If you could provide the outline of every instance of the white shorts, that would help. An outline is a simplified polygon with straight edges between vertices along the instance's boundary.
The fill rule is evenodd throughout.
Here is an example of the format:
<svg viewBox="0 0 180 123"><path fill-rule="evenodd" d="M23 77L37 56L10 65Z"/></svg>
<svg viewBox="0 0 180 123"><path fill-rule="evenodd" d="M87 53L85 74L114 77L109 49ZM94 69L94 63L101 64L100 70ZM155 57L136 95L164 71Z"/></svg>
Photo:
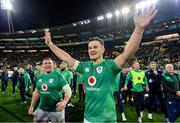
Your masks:
<svg viewBox="0 0 180 123"><path fill-rule="evenodd" d="M46 121L59 122L65 119L65 111L64 110L61 112L51 112L43 111L43 110L39 108L38 107L34 113L33 112L34 117L34 121Z"/></svg>

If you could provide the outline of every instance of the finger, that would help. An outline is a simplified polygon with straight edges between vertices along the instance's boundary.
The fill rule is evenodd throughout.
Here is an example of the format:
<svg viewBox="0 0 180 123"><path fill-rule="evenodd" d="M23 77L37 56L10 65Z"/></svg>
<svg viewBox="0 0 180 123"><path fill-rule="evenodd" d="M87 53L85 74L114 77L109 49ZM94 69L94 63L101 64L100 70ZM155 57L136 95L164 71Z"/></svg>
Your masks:
<svg viewBox="0 0 180 123"><path fill-rule="evenodd" d="M60 103L58 103L57 102L56 107L58 107Z"/></svg>
<svg viewBox="0 0 180 123"><path fill-rule="evenodd" d="M59 106L55 109L59 112L63 111L62 110L62 107L60 106Z"/></svg>
<svg viewBox="0 0 180 123"><path fill-rule="evenodd" d="M150 19L151 20L152 20L158 11L157 9L151 14Z"/></svg>
<svg viewBox="0 0 180 123"><path fill-rule="evenodd" d="M155 11L155 5L154 4L145 9L145 14L150 15Z"/></svg>

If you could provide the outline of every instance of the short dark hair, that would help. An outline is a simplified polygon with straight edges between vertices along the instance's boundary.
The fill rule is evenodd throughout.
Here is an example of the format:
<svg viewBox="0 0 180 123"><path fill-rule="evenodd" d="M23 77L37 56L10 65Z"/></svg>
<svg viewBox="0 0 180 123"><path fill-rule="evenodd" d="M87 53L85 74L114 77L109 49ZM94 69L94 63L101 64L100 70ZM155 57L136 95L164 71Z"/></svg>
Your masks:
<svg viewBox="0 0 180 123"><path fill-rule="evenodd" d="M54 61L49 57L45 57L45 59L44 57L42 61L46 60L50 60Z"/></svg>
<svg viewBox="0 0 180 123"><path fill-rule="evenodd" d="M97 37L94 37L89 39L89 43L92 41L97 41L102 45L104 46L104 42L101 38Z"/></svg>

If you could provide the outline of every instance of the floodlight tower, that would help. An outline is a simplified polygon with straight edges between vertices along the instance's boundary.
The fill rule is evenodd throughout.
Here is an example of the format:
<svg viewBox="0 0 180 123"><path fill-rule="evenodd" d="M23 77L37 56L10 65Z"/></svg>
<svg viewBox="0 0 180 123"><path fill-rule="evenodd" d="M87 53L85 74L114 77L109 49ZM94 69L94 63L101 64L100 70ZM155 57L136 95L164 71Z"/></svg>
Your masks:
<svg viewBox="0 0 180 123"><path fill-rule="evenodd" d="M8 11L7 12L7 17L8 25L9 33L14 32L14 28L11 16L11 11L13 8L12 4L11 4L10 0L0 0L1 2L1 9Z"/></svg>
<svg viewBox="0 0 180 123"><path fill-rule="evenodd" d="M127 26L127 21L128 21L127 17L130 11L130 8L129 7L125 7L121 9L121 11L123 15L125 23L126 28Z"/></svg>

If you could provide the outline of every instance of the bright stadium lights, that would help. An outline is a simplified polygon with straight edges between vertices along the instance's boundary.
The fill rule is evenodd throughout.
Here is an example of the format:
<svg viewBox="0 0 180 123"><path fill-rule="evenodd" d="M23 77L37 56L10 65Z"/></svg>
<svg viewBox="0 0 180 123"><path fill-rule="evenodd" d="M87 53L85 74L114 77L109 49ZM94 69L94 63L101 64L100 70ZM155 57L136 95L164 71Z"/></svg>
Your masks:
<svg viewBox="0 0 180 123"><path fill-rule="evenodd" d="M36 30L31 30L31 31L33 34L36 33Z"/></svg>
<svg viewBox="0 0 180 123"><path fill-rule="evenodd" d="M73 23L73 26L76 26L76 23Z"/></svg>
<svg viewBox="0 0 180 123"><path fill-rule="evenodd" d="M122 13L123 15L127 15L130 11L131 10L127 7L126 7L122 9Z"/></svg>
<svg viewBox="0 0 180 123"><path fill-rule="evenodd" d="M159 1L157 0L144 0L146 1L141 1L141 2L136 4L135 7L137 9L143 9L152 5L154 5Z"/></svg>
<svg viewBox="0 0 180 123"><path fill-rule="evenodd" d="M85 22L81 21L80 24L83 25L84 23Z"/></svg>
<svg viewBox="0 0 180 123"><path fill-rule="evenodd" d="M89 18L88 20L84 20L84 24L89 24L90 22Z"/></svg>
<svg viewBox="0 0 180 123"><path fill-rule="evenodd" d="M119 10L116 10L115 13L116 16L119 16L120 12Z"/></svg>
<svg viewBox="0 0 180 123"><path fill-rule="evenodd" d="M104 19L104 16L98 16L97 19L99 21Z"/></svg>
<svg viewBox="0 0 180 123"><path fill-rule="evenodd" d="M112 18L112 13L107 13L106 17L108 18Z"/></svg>
<svg viewBox="0 0 180 123"><path fill-rule="evenodd" d="M14 29L12 20L11 15L11 11L13 8L12 4L11 4L10 0L0 0L1 4L0 2L1 6L1 9L7 10L7 19L8 25L9 33L12 32L14 32Z"/></svg>
<svg viewBox="0 0 180 123"><path fill-rule="evenodd" d="M10 0L1 0L1 9L10 10L14 9L13 8L12 4L11 4Z"/></svg>

